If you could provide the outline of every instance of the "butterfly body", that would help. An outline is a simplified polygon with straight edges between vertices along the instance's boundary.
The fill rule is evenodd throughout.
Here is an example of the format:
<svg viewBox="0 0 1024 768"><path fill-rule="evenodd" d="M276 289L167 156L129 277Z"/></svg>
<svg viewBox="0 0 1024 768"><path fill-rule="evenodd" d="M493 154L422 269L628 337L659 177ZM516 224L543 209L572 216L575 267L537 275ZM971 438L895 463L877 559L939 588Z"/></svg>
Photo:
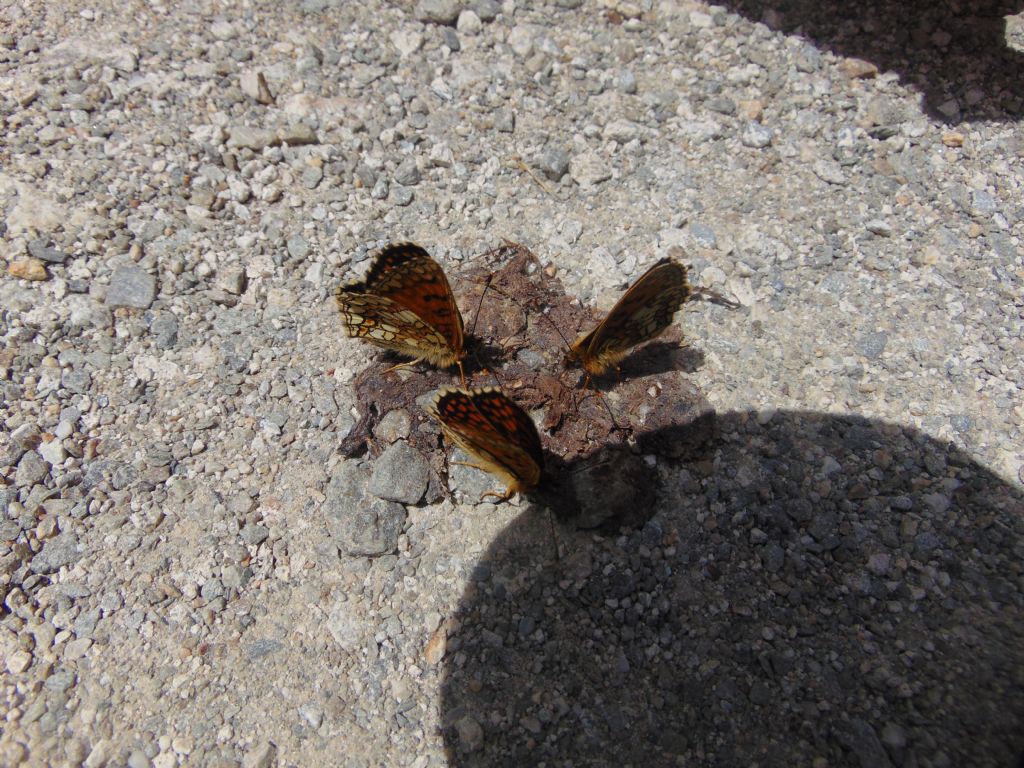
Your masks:
<svg viewBox="0 0 1024 768"><path fill-rule="evenodd" d="M417 360L424 360L441 368L460 363L465 355L463 321L447 279L442 269L422 247L411 243L400 243L387 246L377 256L363 280L340 286L334 294L347 334Z"/></svg>
<svg viewBox="0 0 1024 768"><path fill-rule="evenodd" d="M604 319L591 331L580 336L571 346L565 357L565 365L578 364L592 375L599 375L614 367L637 345L657 337L671 324L674 315L691 294L685 266L666 257L656 263L629 288Z"/></svg>
<svg viewBox="0 0 1024 768"><path fill-rule="evenodd" d="M505 500L516 493L523 493L536 487L540 481L543 464L543 452L539 436L533 421L525 411L498 389L490 387L469 389L446 387L438 392L430 412L440 424L446 437L479 462L471 465L497 476L508 486L503 494L494 491L486 493Z"/></svg>

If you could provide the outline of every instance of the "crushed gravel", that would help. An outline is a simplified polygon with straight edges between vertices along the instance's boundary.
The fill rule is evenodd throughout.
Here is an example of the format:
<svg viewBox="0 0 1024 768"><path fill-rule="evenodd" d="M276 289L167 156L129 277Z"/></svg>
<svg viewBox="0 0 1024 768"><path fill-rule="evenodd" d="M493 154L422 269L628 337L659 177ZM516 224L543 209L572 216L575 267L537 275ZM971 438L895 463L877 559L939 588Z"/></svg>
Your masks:
<svg viewBox="0 0 1024 768"><path fill-rule="evenodd" d="M581 0L425 0L415 3L123 3L67 0L0 7L0 650L0 764L109 766L784 765L925 768L1014 765L1024 751L1024 290L1024 8L1018 2L798 3ZM690 301L677 318L688 345L680 374L715 414L715 436L693 455L644 452L643 522L613 530L582 530L526 499L476 504L491 478L454 466L445 494L416 446L427 416L416 406L381 415L382 452L348 458L338 449L359 420L355 381L382 353L345 337L330 296L337 283L363 273L376 247L414 239L455 275L507 239L524 244L587 307L606 312L636 275L667 254L689 262L691 281L741 304ZM600 476L584 479L601 505Z"/></svg>

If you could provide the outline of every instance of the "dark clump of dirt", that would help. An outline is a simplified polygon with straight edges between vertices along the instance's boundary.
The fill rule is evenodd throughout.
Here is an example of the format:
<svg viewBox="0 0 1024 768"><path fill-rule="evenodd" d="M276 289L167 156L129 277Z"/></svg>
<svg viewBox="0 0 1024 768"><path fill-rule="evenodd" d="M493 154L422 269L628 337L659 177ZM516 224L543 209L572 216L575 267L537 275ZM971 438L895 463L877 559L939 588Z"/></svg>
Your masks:
<svg viewBox="0 0 1024 768"><path fill-rule="evenodd" d="M651 514L658 484L656 466L659 460L691 457L711 438L714 427L714 411L685 374L700 365L700 354L680 344L682 336L677 326L624 359L620 370L593 381L585 389L582 371L563 367L566 349L580 332L592 329L598 320L591 311L567 295L559 279L524 246L510 243L476 257L469 269L451 280L466 326L466 386L498 386L536 419L545 451L545 470L540 486L529 495L530 500L551 508L559 518L583 528L642 524ZM401 361L385 353L356 378L355 387L360 418L340 447L348 457L368 450L374 456L386 447L376 433L382 418L391 411L404 408L414 419L409 442L426 456L438 480L446 475L446 453L437 424L425 413L439 387L459 384L456 368L440 371L419 363L411 369L388 370Z"/></svg>

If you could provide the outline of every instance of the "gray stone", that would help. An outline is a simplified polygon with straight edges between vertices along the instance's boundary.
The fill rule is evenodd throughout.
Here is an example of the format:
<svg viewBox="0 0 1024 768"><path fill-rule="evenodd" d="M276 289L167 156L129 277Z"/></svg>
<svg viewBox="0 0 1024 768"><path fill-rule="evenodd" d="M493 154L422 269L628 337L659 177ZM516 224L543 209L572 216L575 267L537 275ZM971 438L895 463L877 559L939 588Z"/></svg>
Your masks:
<svg viewBox="0 0 1024 768"><path fill-rule="evenodd" d="M412 201L414 197L413 190L402 186L394 186L391 191L391 200L396 206L403 207L408 206Z"/></svg>
<svg viewBox="0 0 1024 768"><path fill-rule="evenodd" d="M319 139L314 129L309 125L305 123L295 123L277 130L276 135L276 140L288 146L301 146L315 144L319 143Z"/></svg>
<svg viewBox="0 0 1024 768"><path fill-rule="evenodd" d="M414 157L407 157L397 167L394 174L394 180L398 183L404 186L413 186L419 183L421 179L421 174L417 165Z"/></svg>
<svg viewBox="0 0 1024 768"><path fill-rule="evenodd" d="M818 541L823 541L835 535L838 528L839 522L835 513L831 511L821 512L814 516L808 528L808 532Z"/></svg>
<svg viewBox="0 0 1024 768"><path fill-rule="evenodd" d="M479 34L482 28L482 22L479 16L472 10L467 9L460 11L456 25L459 33L471 36L475 36Z"/></svg>
<svg viewBox="0 0 1024 768"><path fill-rule="evenodd" d="M530 54L534 47L533 34L531 28L525 25L517 25L510 30L506 38L506 42L517 56L524 59Z"/></svg>
<svg viewBox="0 0 1024 768"><path fill-rule="evenodd" d="M502 9L500 3L495 0L474 0L470 5L482 21L487 22L494 21Z"/></svg>
<svg viewBox="0 0 1024 768"><path fill-rule="evenodd" d="M20 523L16 520L5 520L0 517L0 541L8 542L15 540L21 533L23 529Z"/></svg>
<svg viewBox="0 0 1024 768"><path fill-rule="evenodd" d="M92 636L100 617L100 607L94 607L94 608L83 610L75 620L73 627L76 637L83 638L88 638Z"/></svg>
<svg viewBox="0 0 1024 768"><path fill-rule="evenodd" d="M218 287L233 295L240 295L245 292L247 284L247 277L245 269L240 267L232 267L225 270L219 274L217 282Z"/></svg>
<svg viewBox="0 0 1024 768"><path fill-rule="evenodd" d="M628 94L635 94L637 91L637 83L635 75L631 70L626 69L619 72L616 76L614 82L616 89Z"/></svg>
<svg viewBox="0 0 1024 768"><path fill-rule="evenodd" d="M979 217L988 217L995 213L998 209L998 205L995 199L990 193L985 190L972 190L971 194L969 211L972 216Z"/></svg>
<svg viewBox="0 0 1024 768"><path fill-rule="evenodd" d="M412 424L412 419L408 411L404 409L397 409L384 414L374 431L375 436L381 443L389 445L409 436Z"/></svg>
<svg viewBox="0 0 1024 768"><path fill-rule="evenodd" d="M869 556L868 563L868 569L877 576L887 576L891 570L891 556L887 553L875 553Z"/></svg>
<svg viewBox="0 0 1024 768"><path fill-rule="evenodd" d="M25 423L15 429L10 435L11 439L23 450L33 450L39 446L42 438L40 431L37 425L32 423Z"/></svg>
<svg viewBox="0 0 1024 768"><path fill-rule="evenodd" d="M355 651L363 644L367 633L366 623L355 612L353 602L345 599L340 599L335 602L328 615L326 623L327 629L339 646L350 651Z"/></svg>
<svg viewBox="0 0 1024 768"><path fill-rule="evenodd" d="M154 342L158 349L165 350L173 348L177 344L178 326L178 321L174 314L170 312L160 312L153 320L150 326L150 331L154 337Z"/></svg>
<svg viewBox="0 0 1024 768"><path fill-rule="evenodd" d="M640 126L629 120L620 119L609 122L603 129L602 135L605 140L613 140L623 144L636 139L640 133Z"/></svg>
<svg viewBox="0 0 1024 768"><path fill-rule="evenodd" d="M274 654L284 648L284 644L279 640L271 638L260 638L245 647L245 654L248 659L254 660Z"/></svg>
<svg viewBox="0 0 1024 768"><path fill-rule="evenodd" d="M301 173L300 182L306 189L314 189L319 185L323 178L323 166L315 165L309 166Z"/></svg>
<svg viewBox="0 0 1024 768"><path fill-rule="evenodd" d="M482 747L484 735L483 730L479 723L472 716L467 714L455 722L455 728L457 733L461 748L467 752L473 752L478 750Z"/></svg>
<svg viewBox="0 0 1024 768"><path fill-rule="evenodd" d="M872 360L878 359L884 351L887 343L888 334L883 331L870 333L860 338L856 347L856 351L861 355Z"/></svg>
<svg viewBox="0 0 1024 768"><path fill-rule="evenodd" d="M276 746L272 743L268 741L263 741L251 748L244 756L242 762L243 768L270 768L276 760L277 752Z"/></svg>
<svg viewBox="0 0 1024 768"><path fill-rule="evenodd" d="M717 248L717 238L714 231L709 227L699 222L691 222L688 227L689 235L699 244L703 247L711 249Z"/></svg>
<svg viewBox="0 0 1024 768"><path fill-rule="evenodd" d="M461 50L461 45L456 30L451 27L442 27L442 36L443 44L449 48L453 52Z"/></svg>
<svg viewBox="0 0 1024 768"><path fill-rule="evenodd" d="M300 260L305 259L309 252L309 245L305 239L300 235L292 235L286 242L286 246L289 256L293 259Z"/></svg>
<svg viewBox="0 0 1024 768"><path fill-rule="evenodd" d="M319 728L323 721L324 716L323 711L320 707L314 704L308 703L300 706L298 709L299 714L305 722L315 729Z"/></svg>
<svg viewBox="0 0 1024 768"><path fill-rule="evenodd" d="M43 443L39 446L38 451L39 455L51 466L58 466L62 464L66 457L66 451L60 440L55 439Z"/></svg>
<svg viewBox="0 0 1024 768"><path fill-rule="evenodd" d="M45 542L42 549L31 561L30 568L34 573L45 574L56 572L62 567L70 565L79 559L80 555L78 549L78 539L70 532L62 532L57 536Z"/></svg>
<svg viewBox="0 0 1024 768"><path fill-rule="evenodd" d="M941 540L931 531L926 531L920 533L915 536L914 541L915 553L923 555L927 555L942 546Z"/></svg>
<svg viewBox="0 0 1024 768"><path fill-rule="evenodd" d="M369 484L369 491L380 498L405 504L416 504L421 500L429 482L429 466L425 458L414 448L402 439L387 448L375 462Z"/></svg>
<svg viewBox="0 0 1024 768"><path fill-rule="evenodd" d="M225 592L224 586L220 580L216 578L210 578L204 582L200 590L200 594L205 601L209 602L223 596Z"/></svg>
<svg viewBox="0 0 1024 768"><path fill-rule="evenodd" d="M706 105L709 110L720 114L733 115L736 113L736 104L732 99L722 96L716 96L707 100Z"/></svg>
<svg viewBox="0 0 1024 768"><path fill-rule="evenodd" d="M773 135L772 130L753 120L746 125L740 137L741 143L745 146L752 148L764 148L771 145Z"/></svg>
<svg viewBox="0 0 1024 768"><path fill-rule="evenodd" d="M266 148L279 143L279 139L275 131L268 129L254 128L246 126L234 126L229 129L229 136L227 142L228 148L247 148L259 152Z"/></svg>
<svg viewBox="0 0 1024 768"><path fill-rule="evenodd" d="M865 223L865 228L870 232L881 237L890 237L892 234L892 226L887 222L880 219L873 219Z"/></svg>
<svg viewBox="0 0 1024 768"><path fill-rule="evenodd" d="M148 308L152 303L156 294L156 278L138 266L131 265L117 268L112 276L106 293L105 302L108 307L126 307L142 309Z"/></svg>
<svg viewBox="0 0 1024 768"><path fill-rule="evenodd" d="M569 163L569 170L572 177L580 186L585 188L594 186L611 178L612 170L607 161L596 152L592 151L587 151L573 157Z"/></svg>
<svg viewBox="0 0 1024 768"><path fill-rule="evenodd" d="M847 184L845 176L838 162L824 159L814 162L812 169L816 176L827 183L841 186Z"/></svg>
<svg viewBox="0 0 1024 768"><path fill-rule="evenodd" d="M555 181L559 180L568 171L570 163L570 158L567 152L561 148L553 147L548 147L543 150L537 160L536 165L544 174L548 178Z"/></svg>
<svg viewBox="0 0 1024 768"><path fill-rule="evenodd" d="M406 510L401 504L376 498L368 493L370 474L366 468L351 461L339 466L328 486L323 507L329 532L345 555L376 556L394 551L406 521Z"/></svg>
<svg viewBox="0 0 1024 768"><path fill-rule="evenodd" d="M507 133L513 133L515 128L515 113L509 109L500 109L495 112L494 121L495 128L498 132Z"/></svg>
<svg viewBox="0 0 1024 768"><path fill-rule="evenodd" d="M243 527L240 532L240 536L245 543L250 546L257 546L266 540L269 536L269 529L261 524L255 523L250 523Z"/></svg>
<svg viewBox="0 0 1024 768"><path fill-rule="evenodd" d="M20 458L15 475L15 485L20 488L28 488L43 482L49 472L47 465L36 451L28 451Z"/></svg>
<svg viewBox="0 0 1024 768"><path fill-rule="evenodd" d="M49 691L54 692L62 692L66 691L74 684L76 675L74 671L69 669L55 669L51 675L44 681L44 688Z"/></svg>
<svg viewBox="0 0 1024 768"><path fill-rule="evenodd" d="M421 22L448 25L454 25L458 19L462 6L461 0L420 0L416 5L414 10L415 18Z"/></svg>
<svg viewBox="0 0 1024 768"><path fill-rule="evenodd" d="M61 385L70 392L77 394L84 394L88 392L91 384L91 375L88 371L81 369L71 369L63 371L61 379Z"/></svg>
<svg viewBox="0 0 1024 768"><path fill-rule="evenodd" d="M47 240L37 239L29 242L28 247L29 253L34 257L46 262L56 264L62 264L68 258L66 254L50 245Z"/></svg>

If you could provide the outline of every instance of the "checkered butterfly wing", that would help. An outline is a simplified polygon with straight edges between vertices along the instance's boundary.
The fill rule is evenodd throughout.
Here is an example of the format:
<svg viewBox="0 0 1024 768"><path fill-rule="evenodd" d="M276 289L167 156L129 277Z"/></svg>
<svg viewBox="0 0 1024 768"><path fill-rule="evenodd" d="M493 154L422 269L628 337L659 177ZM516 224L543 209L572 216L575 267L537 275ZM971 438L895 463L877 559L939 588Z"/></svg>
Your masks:
<svg viewBox="0 0 1024 768"><path fill-rule="evenodd" d="M464 355L463 322L448 281L441 268L422 247L411 243L389 245L379 253L363 280L338 287L335 298L348 334L411 357L425 359L442 368L459 361Z"/></svg>
<svg viewBox="0 0 1024 768"><path fill-rule="evenodd" d="M655 264L631 286L594 330L579 337L572 345L566 357L566 363L579 362L588 372L596 375L602 373L626 356L632 347L657 337L671 324L674 315L690 295L686 266L666 257Z"/></svg>
<svg viewBox="0 0 1024 768"><path fill-rule="evenodd" d="M543 453L539 436L533 421L525 411L501 391L495 388L461 389L463 388L443 388L434 400L433 414L440 423L446 436L478 461L482 468L506 482L508 486L505 497L534 488L539 483L543 465Z"/></svg>

